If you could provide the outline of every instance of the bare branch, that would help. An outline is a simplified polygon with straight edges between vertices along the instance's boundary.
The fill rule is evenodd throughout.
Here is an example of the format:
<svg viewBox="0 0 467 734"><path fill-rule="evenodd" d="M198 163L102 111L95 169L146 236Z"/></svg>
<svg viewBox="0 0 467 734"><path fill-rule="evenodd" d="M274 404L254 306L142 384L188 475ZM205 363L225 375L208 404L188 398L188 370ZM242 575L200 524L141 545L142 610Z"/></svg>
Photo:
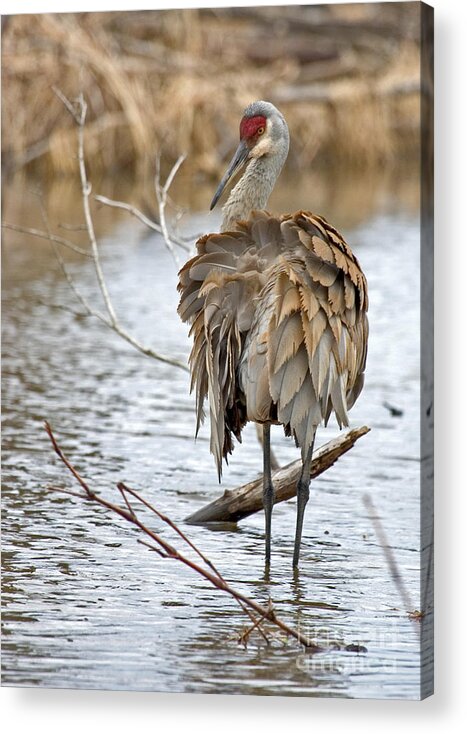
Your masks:
<svg viewBox="0 0 467 734"><path fill-rule="evenodd" d="M134 206L122 201L114 200L102 195L94 195L94 199L99 202L110 207L118 208L129 212L147 226L162 235L162 230L159 224L155 222Z"/></svg>
<svg viewBox="0 0 467 734"><path fill-rule="evenodd" d="M134 490L126 485L122 481L116 485L127 501L124 493L128 492L164 522L170 526L182 539L201 559L217 576L219 579L225 583L225 579L214 565L197 547L183 532L168 516L159 511L139 494ZM262 620L257 620L250 611L241 601L237 600L242 609L250 618L254 627L258 627L261 634L264 634L260 625Z"/></svg>
<svg viewBox="0 0 467 734"><path fill-rule="evenodd" d="M145 541L141 539L138 539L137 542L142 545L157 553L160 556L165 559L166 558L170 558L170 556L166 553L162 551L158 548L150 543Z"/></svg>
<svg viewBox="0 0 467 734"><path fill-rule="evenodd" d="M76 108L71 102L63 93L61 90L54 85L51 86L52 90L64 105L77 124L80 124L80 117L79 113Z"/></svg>
<svg viewBox="0 0 467 734"><path fill-rule="evenodd" d="M227 593L255 614L259 615L259 619L253 622L258 626L263 620L267 620L281 630L286 636L294 638L297 642L303 645L311 652L316 652L322 649L301 632L290 627L277 616L270 602L266 608L229 585L219 573L212 573L213 566L209 563L209 570L201 566L184 555L159 535L146 526L139 518L133 508L128 509L112 503L93 491L87 482L67 458L57 442L50 425L46 421L45 426L55 452L64 465L84 490L83 494L72 494L85 500L95 502L111 511L137 527L151 541L150 550L156 550L160 554L180 562L201 576L217 589ZM203 558L205 557L186 537L171 520L147 503L135 490L131 490L125 485L120 485L124 491L128 492L148 509L166 522ZM48 487L54 491L69 493L69 490L56 487Z"/></svg>
<svg viewBox="0 0 467 734"><path fill-rule="evenodd" d="M163 187L163 192L166 198L167 197L169 190L178 171L181 166L186 159L186 155L184 154L179 156L179 157L173 166L169 174Z"/></svg>
<svg viewBox="0 0 467 734"><path fill-rule="evenodd" d="M105 323L106 321L105 317L100 313L91 308L89 303L76 286L72 278L57 246L52 237L48 217L41 197L39 195L39 202L43 221L47 231L47 236L63 274L70 287L88 315L93 315Z"/></svg>
<svg viewBox="0 0 467 734"><path fill-rule="evenodd" d="M122 327L119 322L113 324L106 322L107 326L140 352L146 356L181 369L188 373L189 369L185 363L177 359L162 354L153 349L142 344L131 334Z"/></svg>
<svg viewBox="0 0 467 734"><path fill-rule="evenodd" d="M53 491L58 493L67 495L80 499L86 499L86 497L81 493L80 492L71 490L66 488L49 485L48 488L49 491Z"/></svg>
<svg viewBox="0 0 467 734"><path fill-rule="evenodd" d="M115 313L109 294L101 266L99 254L90 207L89 199L91 191L91 185L88 180L86 170L84 155L84 129L87 111L87 105L83 95L81 92L77 101L79 105L80 113L78 118L78 158L80 175L82 190L82 197L84 214L92 251L94 264L98 281L104 300L111 324L115 325L117 320Z"/></svg>
<svg viewBox="0 0 467 734"><path fill-rule="evenodd" d="M163 235L162 227L159 224L148 217L136 207L125 202L110 199L107 197L100 195L95 195L94 199L102 204L127 211L135 217L149 228ZM185 243L189 240L194 239L196 237L184 239L171 234L169 239L187 252L189 252L191 247Z"/></svg>
<svg viewBox="0 0 467 734"><path fill-rule="evenodd" d="M80 475L78 471L74 467L68 460L62 451L54 435L51 427L47 420L45 422L45 428L55 452L62 462L75 478L84 490L88 498L91 499L95 497L94 493L90 489L88 485Z"/></svg>
<svg viewBox="0 0 467 734"><path fill-rule="evenodd" d="M88 258L92 258L92 254L76 245L72 241L44 231L33 228L28 228L13 224L7 223L2 223L2 228L9 229L21 233L26 234L50 241L68 248L69 249L80 255Z"/></svg>
<svg viewBox="0 0 467 734"><path fill-rule="evenodd" d="M252 620L252 625L245 630L239 637L239 642L246 646L247 641L250 636L255 629L259 629L258 630L267 644L271 643L270 642L269 638L265 635L262 629L261 624L266 618L262 615L262 616ZM268 603L268 610L272 611L272 605Z"/></svg>
<svg viewBox="0 0 467 734"><path fill-rule="evenodd" d="M134 511L130 503L126 494L126 489L122 486L124 485L116 485L119 490L124 500L131 515L135 518L136 518L135 512Z"/></svg>
<svg viewBox="0 0 467 734"><path fill-rule="evenodd" d="M100 312L93 308L77 287L67 268L65 263L58 250L53 239L51 239L51 244L56 258L67 282L69 286L84 309L84 313L77 313L72 311L73 315L80 316L92 316L98 319L106 326L117 334L144 355L179 368L186 372L190 372L188 366L179 360L169 357L158 352L153 349L142 344L132 335L124 329L117 320L113 323L109 320ZM50 306L56 308L61 308L61 306L48 304ZM66 310L66 307L62 307Z"/></svg>
<svg viewBox="0 0 467 734"><path fill-rule="evenodd" d="M189 372L188 366L182 361L160 353L154 349L143 344L124 328L118 319L110 297L100 260L99 250L94 228L90 205L91 185L87 177L84 148L84 133L87 110L87 105L82 92L73 103L55 86L53 90L74 120L78 128L78 159L85 224L84 229L88 235L91 251L87 251L69 240L52 233L43 207L43 218L46 223L46 231L7 223L3 223L2 227L33 236L48 240L52 246L57 261L70 288L84 309L82 314L73 313L80 316L94 316L140 352L146 356ZM56 245L63 246L93 261L98 283L105 305L106 315L93 308L89 302L76 285ZM185 157L181 156L173 167L164 185L160 185L159 177L157 178L159 189L162 225L158 225L134 207L123 202L117 202L97 195L95 199L107 205L125 209L138 218L149 227L162 234L166 245L171 252L178 265L178 259L174 249L174 243L189 252L190 248L181 238L170 236L165 220L165 208L168 192L176 174Z"/></svg>
<svg viewBox="0 0 467 734"><path fill-rule="evenodd" d="M213 571L218 577L222 579L221 575L212 562L205 557L202 553L174 522L166 515L159 511L139 494L139 493L122 482L117 484L117 488L122 492L127 492L133 496L164 522L170 526L199 556Z"/></svg>
<svg viewBox="0 0 467 734"><path fill-rule="evenodd" d="M119 321L113 323L100 312L93 308L77 287L67 268L65 263L53 241L51 243L57 260L65 278L69 286L84 309L86 313L78 314L73 311L74 315L85 316L92 316L98 319L107 327L113 331L144 355L154 359L181 369L188 373L189 369L187 365L179 360L162 354L151 348L141 343L121 325ZM52 307L58 308L60 306L54 305Z"/></svg>
<svg viewBox="0 0 467 734"><path fill-rule="evenodd" d="M63 304L58 304L50 302L40 298L35 299L36 304L44 306L48 308L63 311L69 313L77 318L87 318L93 315L86 311L77 311Z"/></svg>
<svg viewBox="0 0 467 734"><path fill-rule="evenodd" d="M159 213L160 223L164 240L178 267L180 266L179 258L175 252L168 230L165 215L165 211L167 203L167 198L168 192L179 169L187 156L181 155L174 164L163 186L161 186L160 179L160 152L156 157L155 189L159 207Z"/></svg>
<svg viewBox="0 0 467 734"><path fill-rule="evenodd" d="M28 233L48 238L54 249L55 254L64 275L70 287L88 315L94 316L111 329L132 346L145 355L189 372L187 365L179 360L162 354L140 342L122 326L117 317L110 297L100 262L99 252L90 207L91 186L87 178L84 151L84 130L87 110L87 106L82 93L78 97L74 106L59 89L54 88L55 93L63 103L72 116L78 127L78 160L81 185L84 216L91 249L90 254L79 248L79 254L84 254L92 259L96 274L107 312L107 316L94 309L76 286L55 244L69 244L64 238L60 238L52 234L47 226L48 231L39 233L38 229ZM172 175L169 185L174 180ZM74 245L71 249L76 249Z"/></svg>

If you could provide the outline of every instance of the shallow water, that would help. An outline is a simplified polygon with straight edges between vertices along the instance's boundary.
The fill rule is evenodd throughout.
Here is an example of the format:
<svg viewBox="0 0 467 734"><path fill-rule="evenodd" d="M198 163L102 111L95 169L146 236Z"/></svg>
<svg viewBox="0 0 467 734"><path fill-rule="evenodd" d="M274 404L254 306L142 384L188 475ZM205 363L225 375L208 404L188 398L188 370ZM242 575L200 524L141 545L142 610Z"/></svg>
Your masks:
<svg viewBox="0 0 467 734"><path fill-rule="evenodd" d="M295 515L293 500L274 508L271 580L264 579L262 515L254 516L235 526L215 530L184 525L183 519L220 493L206 428L194 442L194 406L185 372L141 355L93 319L83 319L52 306L60 303L79 311L46 245L19 237L4 240L3 392L3 622L2 681L6 685L277 695L418 698L420 686L420 624L407 616L361 497L369 492L381 517L411 599L412 610L420 609L419 280L419 225L416 213L405 210L395 195L389 204L375 208L364 222L344 230L368 277L370 293L370 345L365 389L351 414L352 426L368 424L372 431L330 470L313 482L306 516L299 578L294 580L291 568ZM325 645L334 641L365 645L367 653L330 651L311 656L293 643L266 645L253 636L246 650L236 640L247 621L232 599L213 589L184 566L159 558L136 543L136 532L100 508L45 490L48 484L73 486L54 456L42 425L44 418L50 421L64 450L94 487L116 501L116 482L125 481L178 522L235 587L263 604L271 596L279 616ZM101 245L103 264L117 311L130 331L158 350L186 361L189 348L186 328L177 318L176 266L157 235L144 234L132 221L116 217ZM261 472L261 452L251 425L224 474L222 487L238 486ZM72 257L70 267L76 281L97 306L99 300L94 274L89 264ZM282 464L299 454L278 428L273 431L273 447ZM339 433L334 423L318 433L318 445ZM216 227L199 216L186 225L197 231ZM403 410L402 417L393 417L383 405L385 401ZM170 537L160 522L151 521L153 528Z"/></svg>

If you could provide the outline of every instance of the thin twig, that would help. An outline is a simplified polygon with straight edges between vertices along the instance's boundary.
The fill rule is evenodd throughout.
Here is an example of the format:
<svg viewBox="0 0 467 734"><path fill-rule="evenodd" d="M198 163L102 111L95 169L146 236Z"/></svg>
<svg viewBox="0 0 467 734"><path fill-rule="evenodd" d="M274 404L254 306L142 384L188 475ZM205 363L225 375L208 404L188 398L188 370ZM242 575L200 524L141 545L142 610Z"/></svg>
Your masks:
<svg viewBox="0 0 467 734"><path fill-rule="evenodd" d="M125 202L111 199L102 195L93 195L95 200L107 206L121 209L128 212L134 216L149 228L152 229L162 235L162 229L160 225L148 217L142 212L134 206Z"/></svg>
<svg viewBox="0 0 467 734"><path fill-rule="evenodd" d="M160 234L163 234L162 227L156 222L147 216L136 207L125 202L111 199L102 195L95 195L94 199L99 202L110 207L118 208L127 211L149 228ZM186 251L189 252L191 248L186 243L184 239L171 234L170 236L170 240Z"/></svg>
<svg viewBox="0 0 467 734"><path fill-rule="evenodd" d="M266 637L260 625L266 619L262 616L252 621L252 625L245 630L240 636L239 641L246 646L247 641L251 634L256 628L261 633L267 644L269 644L269 638Z"/></svg>
<svg viewBox="0 0 467 734"><path fill-rule="evenodd" d="M116 333L140 352L146 356L181 369L186 372L189 372L189 369L185 363L179 360L160 353L153 349L142 344L131 334L122 327L118 321L116 324L111 324L107 321L107 325Z"/></svg>
<svg viewBox="0 0 467 734"><path fill-rule="evenodd" d="M69 313L77 318L87 318L92 315L88 311L84 312L77 311L63 304L59 304L50 302L40 298L35 299L35 304L44 306L48 308L63 311Z"/></svg>
<svg viewBox="0 0 467 734"><path fill-rule="evenodd" d="M45 425L46 431L51 441L54 450L62 462L75 478L84 490L89 499L94 499L96 496L90 489L88 485L71 463L68 460L62 451L52 431L50 424L46 420Z"/></svg>
<svg viewBox="0 0 467 734"><path fill-rule="evenodd" d="M56 235L33 228L22 227L22 226L3 222L1 226L3 228L12 230L20 233L27 234L50 241L68 248L69 249L80 255L88 258L92 258L92 254L76 245L71 241Z"/></svg>
<svg viewBox="0 0 467 734"><path fill-rule="evenodd" d="M203 555L202 553L174 522L166 515L158 510L150 503L146 500L135 490L129 487L125 483L121 482L117 484L117 488L121 491L127 492L133 496L164 522L170 526L199 556L213 571L218 577L222 579L221 575L212 562Z"/></svg>
<svg viewBox="0 0 467 734"><path fill-rule="evenodd" d="M78 157L82 194L83 209L89 238L93 255L93 260L99 285L109 317L111 324L115 326L117 319L108 291L101 265L97 242L91 213L89 200L91 192L91 185L87 178L84 154L84 132L87 110L87 104L82 93L79 94L78 101L80 112L78 119Z"/></svg>
<svg viewBox="0 0 467 734"><path fill-rule="evenodd" d="M80 124L80 117L78 112L75 106L71 102L63 93L59 88L52 84L52 90L64 105L70 114L78 125Z"/></svg>
<svg viewBox="0 0 467 734"><path fill-rule="evenodd" d="M158 548L150 543L141 539L138 539L137 542L142 545L155 552L160 556L165 559L165 558L169 558L168 554L162 551Z"/></svg>
<svg viewBox="0 0 467 734"><path fill-rule="evenodd" d="M129 511L134 518L136 517L135 513L130 503L126 494L126 490L122 487L120 485L116 485L119 490L126 504Z"/></svg>
<svg viewBox="0 0 467 734"><path fill-rule="evenodd" d="M99 319L105 322L105 318L101 313L94 310L89 303L76 286L72 278L57 246L52 237L48 216L41 197L39 195L39 203L41 211L41 215L46 229L48 238L57 260L64 276L75 295L85 310L87 314L96 316Z"/></svg>
<svg viewBox="0 0 467 734"><path fill-rule="evenodd" d="M380 545L383 550L391 576L402 600L404 608L408 612L413 610L411 598L402 575L399 570L398 564L393 550L388 541L383 525L371 498L369 494L364 494L363 500L368 516L372 523Z"/></svg>
<svg viewBox="0 0 467 734"><path fill-rule="evenodd" d="M86 231L86 226L82 224L79 224L75 225L67 223L61 222L59 222L58 225L59 228L64 229L68 231L78 231L82 232Z"/></svg>
<svg viewBox="0 0 467 734"><path fill-rule="evenodd" d="M107 316L94 309L76 286L68 270L64 261L55 245L62 244L68 241L51 234L49 227L47 232L43 233L37 236L45 236L51 243L62 271L71 289L83 307L87 315L94 316L143 354L157 360L189 372L189 368L184 362L160 353L153 349L142 344L122 326L117 317L110 296L101 266L99 252L90 207L91 186L87 178L84 149L84 131L86 118L87 106L82 92L77 99L74 106L59 89L54 88L55 93L72 116L78 127L78 160L81 185L84 216L91 249L91 253L79 252L91 258L94 264L99 287L101 291L107 312ZM169 184L173 179L173 175Z"/></svg>
<svg viewBox="0 0 467 734"><path fill-rule="evenodd" d="M117 487L123 495L126 501L125 493L127 492L133 496L164 522L170 526L182 539L201 559L217 576L225 584L225 580L219 571L215 566L197 547L175 523L166 515L158 510L138 493L134 490L122 482L119 482ZM243 610L250 618L254 627L258 627L259 632L267 639L260 625L261 621L255 618L250 611L241 601L237 600Z"/></svg>
<svg viewBox="0 0 467 734"><path fill-rule="evenodd" d="M176 253L168 231L165 215L165 211L167 203L167 196L171 185L179 169L187 155L181 155L174 164L163 186L161 186L160 179L160 152L156 157L155 190L159 208L159 218L163 236L167 247L171 253L178 267L180 265L178 256Z"/></svg>
<svg viewBox="0 0 467 734"><path fill-rule="evenodd" d="M163 192L165 197L167 198L168 192L179 169L185 160L187 155L183 154L179 156L179 157L173 166L169 174L163 187Z"/></svg>

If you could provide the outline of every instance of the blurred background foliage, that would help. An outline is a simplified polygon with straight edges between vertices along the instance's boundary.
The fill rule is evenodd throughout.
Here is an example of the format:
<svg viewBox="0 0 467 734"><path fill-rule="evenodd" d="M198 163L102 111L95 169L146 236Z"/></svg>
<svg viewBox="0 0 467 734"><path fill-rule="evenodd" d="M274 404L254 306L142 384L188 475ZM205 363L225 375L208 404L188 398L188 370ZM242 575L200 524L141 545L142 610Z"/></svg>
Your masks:
<svg viewBox="0 0 467 734"><path fill-rule="evenodd" d="M269 99L283 111L290 126L292 145L287 167L289 172L311 165L325 167L337 164L364 169L387 169L403 160L417 160L419 145L420 85L420 3L385 3L97 13L75 13L7 16L3 18L2 156L5 174L22 170L48 177L76 173L76 131L70 116L52 90L55 85L70 99L83 90L89 106L85 141L90 175L112 174L121 170L144 178L153 173L155 153L162 147L169 166L180 153L188 153L188 164L201 181L217 177L237 142L240 113L252 99Z"/></svg>

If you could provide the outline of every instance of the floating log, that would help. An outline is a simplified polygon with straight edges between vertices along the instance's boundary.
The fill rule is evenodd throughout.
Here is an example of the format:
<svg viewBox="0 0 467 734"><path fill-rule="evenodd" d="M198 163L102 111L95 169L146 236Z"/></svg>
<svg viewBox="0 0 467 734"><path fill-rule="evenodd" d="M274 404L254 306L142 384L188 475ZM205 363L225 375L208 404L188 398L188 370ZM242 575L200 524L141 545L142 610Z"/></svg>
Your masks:
<svg viewBox="0 0 467 734"><path fill-rule="evenodd" d="M185 521L190 524L202 524L212 522L237 522L254 513L263 509L263 481L261 477L237 488L225 490L222 496L205 506L188 517ZM334 464L338 458L350 450L359 438L369 432L370 428L363 426L354 429L330 441L318 449L314 454L310 475L312 479L322 473ZM302 467L302 460L297 460L272 473L275 490L274 504L293 498L296 493L296 487Z"/></svg>

